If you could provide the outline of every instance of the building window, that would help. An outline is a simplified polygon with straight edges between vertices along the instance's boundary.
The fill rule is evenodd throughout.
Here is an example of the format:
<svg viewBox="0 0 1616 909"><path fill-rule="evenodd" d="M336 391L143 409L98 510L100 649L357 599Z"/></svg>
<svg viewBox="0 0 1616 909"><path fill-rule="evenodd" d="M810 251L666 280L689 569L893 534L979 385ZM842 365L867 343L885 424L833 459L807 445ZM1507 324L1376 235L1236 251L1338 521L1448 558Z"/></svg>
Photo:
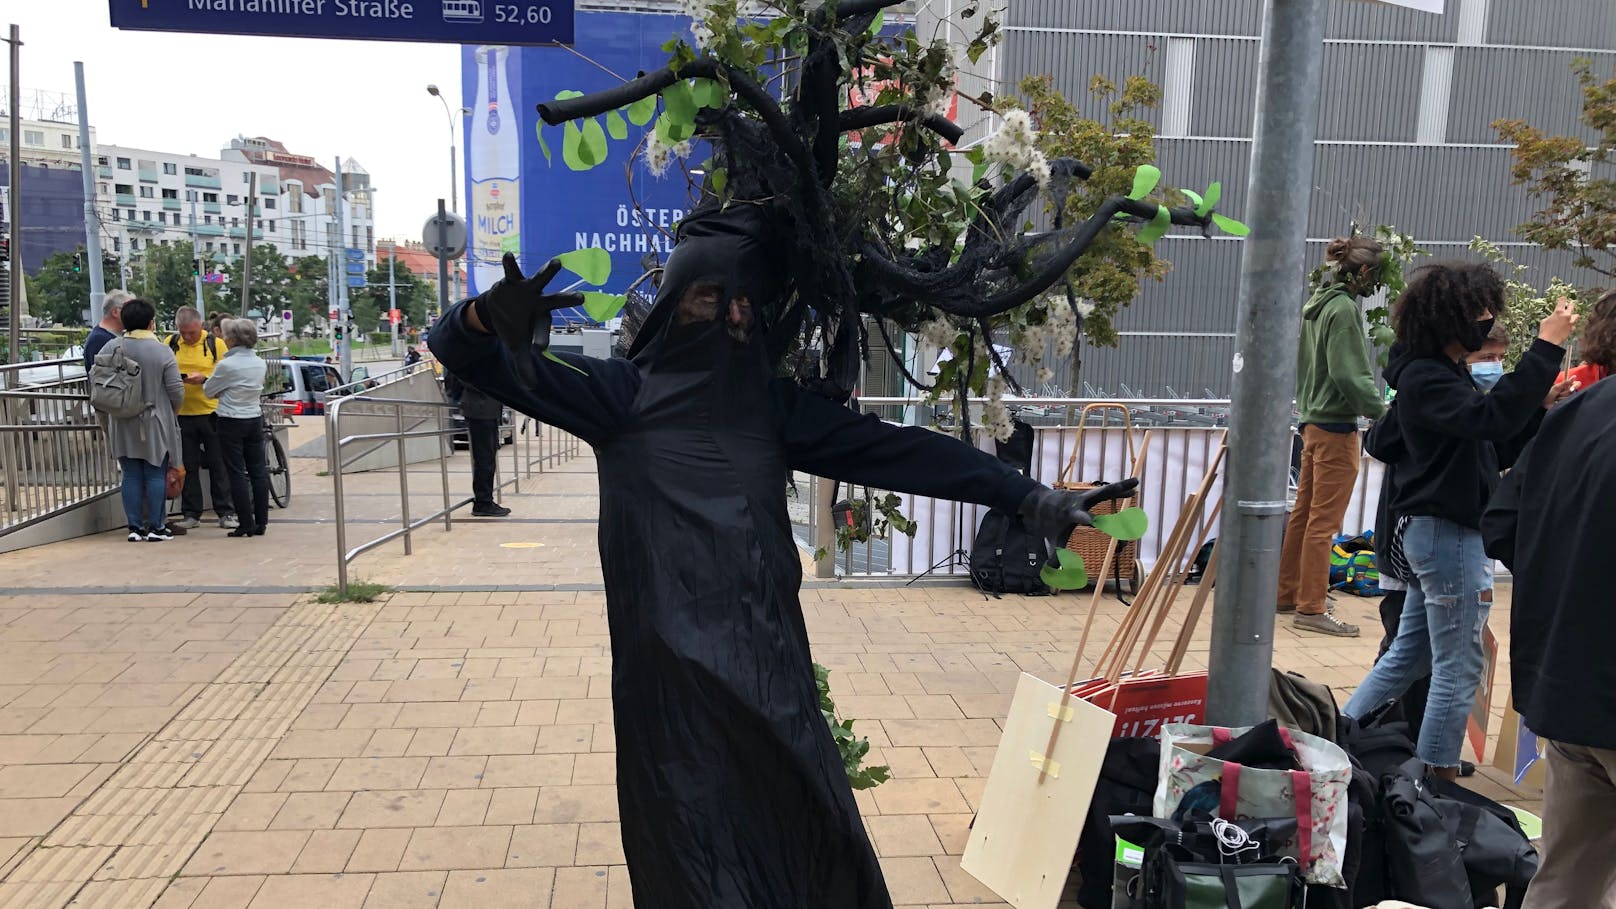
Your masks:
<svg viewBox="0 0 1616 909"><path fill-rule="evenodd" d="M116 193L122 195L133 195L133 184L115 184L114 187Z"/></svg>
<svg viewBox="0 0 1616 909"><path fill-rule="evenodd" d="M255 223L255 227L260 231L264 231L265 221L262 219L257 219Z"/></svg>
<svg viewBox="0 0 1616 909"><path fill-rule="evenodd" d="M121 221L121 214L119 209L115 208L111 210L112 221Z"/></svg>
<svg viewBox="0 0 1616 909"><path fill-rule="evenodd" d="M113 239L113 252L122 252L122 241L121 237L114 236Z"/></svg>
<svg viewBox="0 0 1616 909"><path fill-rule="evenodd" d="M27 130L23 130L23 143L28 146L41 147L45 146L45 135L43 131Z"/></svg>
<svg viewBox="0 0 1616 909"><path fill-rule="evenodd" d="M124 157L117 157L117 169L130 170L132 167L131 159Z"/></svg>
<svg viewBox="0 0 1616 909"><path fill-rule="evenodd" d="M173 199L177 201L178 197L178 190L167 188L161 190L163 199Z"/></svg>
<svg viewBox="0 0 1616 909"><path fill-rule="evenodd" d="M187 190L185 196L186 201L191 202L197 202L197 193L193 190Z"/></svg>
<svg viewBox="0 0 1616 909"><path fill-rule="evenodd" d="M141 212L143 221L150 222L152 219L152 212L148 210Z"/></svg>
<svg viewBox="0 0 1616 909"><path fill-rule="evenodd" d="M205 243L205 250L209 252L214 252L214 244L211 240Z"/></svg>
<svg viewBox="0 0 1616 909"><path fill-rule="evenodd" d="M70 149L74 147L73 137L69 134L65 134L60 137L61 139L62 148L66 149Z"/></svg>
<svg viewBox="0 0 1616 909"><path fill-rule="evenodd" d="M173 163L163 163L162 167L164 175L177 175L177 166Z"/></svg>
<svg viewBox="0 0 1616 909"><path fill-rule="evenodd" d="M273 219L268 222L268 230L273 233L276 229L276 223Z"/></svg>
<svg viewBox="0 0 1616 909"><path fill-rule="evenodd" d="M242 172L242 182L245 184L249 184L251 181L251 172Z"/></svg>
<svg viewBox="0 0 1616 909"><path fill-rule="evenodd" d="M204 215L204 224L212 225L213 219L212 215Z"/></svg>
<svg viewBox="0 0 1616 909"><path fill-rule="evenodd" d="M365 229L365 236L366 244L365 249L370 252L374 252L375 246L374 247L373 231L372 227L367 226Z"/></svg>
<svg viewBox="0 0 1616 909"><path fill-rule="evenodd" d="M264 210L275 210L277 200L272 197L265 197L262 201Z"/></svg>
<svg viewBox="0 0 1616 909"><path fill-rule="evenodd" d="M108 184L99 184L97 189L98 195L104 195L108 194Z"/></svg>
<svg viewBox="0 0 1616 909"><path fill-rule="evenodd" d="M184 170L185 174L189 176L207 176L206 172L201 168L188 166Z"/></svg>
<svg viewBox="0 0 1616 909"><path fill-rule="evenodd" d="M241 244L237 243L233 245L233 252L238 255L240 255L242 251Z"/></svg>
<svg viewBox="0 0 1616 909"><path fill-rule="evenodd" d="M141 198L154 198L152 187L144 185L139 187L139 194Z"/></svg>
<svg viewBox="0 0 1616 909"><path fill-rule="evenodd" d="M204 192L202 195L202 201L206 203L218 203L218 193Z"/></svg>
<svg viewBox="0 0 1616 909"><path fill-rule="evenodd" d="M97 156L97 164L101 166L107 166L109 163L109 158L106 156ZM3 135L3 132L0 132L0 135Z"/></svg>
<svg viewBox="0 0 1616 909"><path fill-rule="evenodd" d="M233 206L240 204L240 196L233 194L227 196L226 204Z"/></svg>
<svg viewBox="0 0 1616 909"><path fill-rule="evenodd" d="M131 251L138 251L139 247L139 242L137 238L130 238L130 247Z"/></svg>

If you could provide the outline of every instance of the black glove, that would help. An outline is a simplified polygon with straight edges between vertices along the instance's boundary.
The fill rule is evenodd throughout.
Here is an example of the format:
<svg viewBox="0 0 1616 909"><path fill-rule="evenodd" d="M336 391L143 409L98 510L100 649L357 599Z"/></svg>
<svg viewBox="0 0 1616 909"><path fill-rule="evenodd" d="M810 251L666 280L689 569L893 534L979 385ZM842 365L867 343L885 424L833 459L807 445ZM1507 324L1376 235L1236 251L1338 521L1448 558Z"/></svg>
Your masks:
<svg viewBox="0 0 1616 909"><path fill-rule="evenodd" d="M512 355L512 361L519 378L529 385L534 383L533 358L548 348L551 325L550 313L555 310L581 305L584 297L577 293L546 294L545 287L562 268L561 262L553 259L532 278L524 278L514 255L506 253L502 261L505 277L471 302L473 308L484 327L492 332Z"/></svg>
<svg viewBox="0 0 1616 909"><path fill-rule="evenodd" d="M1062 545L1075 527L1092 525L1091 509L1100 503L1132 495L1140 482L1136 477L1088 491L1056 490L1041 485L1027 495L1018 507L1018 513L1029 530Z"/></svg>

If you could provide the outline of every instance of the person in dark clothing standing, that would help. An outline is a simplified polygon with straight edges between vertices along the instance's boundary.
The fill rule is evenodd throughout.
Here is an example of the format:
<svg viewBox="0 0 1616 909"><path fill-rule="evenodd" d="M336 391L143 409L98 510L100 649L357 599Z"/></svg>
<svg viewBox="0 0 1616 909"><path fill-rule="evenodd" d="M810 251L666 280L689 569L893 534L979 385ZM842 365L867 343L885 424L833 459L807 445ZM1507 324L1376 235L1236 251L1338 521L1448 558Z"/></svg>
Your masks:
<svg viewBox="0 0 1616 909"><path fill-rule="evenodd" d="M95 357L107 343L122 334L121 310L124 303L135 298L127 290L117 289L106 293L102 306L103 314L101 319L88 335L83 348L83 357L87 374L93 364Z"/></svg>
<svg viewBox="0 0 1616 909"><path fill-rule="evenodd" d="M1484 346L1505 300L1501 278L1485 265L1457 262L1428 265L1414 272L1392 316L1401 350L1385 371L1388 382L1398 392L1395 403L1403 453L1395 465L1396 479L1390 511L1404 517L1402 541L1412 575L1396 638L1342 710L1359 720L1429 672L1432 680L1416 752L1432 772L1450 780L1457 776L1466 721L1483 668L1482 633L1492 601L1492 563L1484 556L1479 528L1483 510L1500 474L1535 432L1545 409L1567 394L1572 383L1556 384L1555 377L1577 317L1566 300L1540 325L1539 336L1512 373L1501 377L1490 393L1483 393L1469 373L1465 358Z"/></svg>
<svg viewBox="0 0 1616 909"><path fill-rule="evenodd" d="M1313 294L1303 308L1303 322L1297 357L1297 406L1302 448L1297 496L1285 532L1277 597L1279 613L1295 611L1291 624L1300 631L1356 638L1360 629L1335 617L1327 605L1332 537L1340 531L1360 467L1358 417L1378 418L1385 410L1368 355L1366 330L1358 299L1380 287L1385 250L1371 238L1354 236L1332 240L1326 258L1335 269L1330 283Z"/></svg>
<svg viewBox="0 0 1616 909"><path fill-rule="evenodd" d="M1513 702L1528 727L1548 743L1541 864L1527 892L1524 909L1603 909L1616 903L1616 737L1616 662L1609 651L1616 638L1616 612L1611 605L1610 565L1612 540L1616 540L1616 464L1609 454L1616 446L1616 383L1602 381L1553 409L1494 497L1481 522L1487 555L1502 561L1514 574L1510 653Z"/></svg>
<svg viewBox="0 0 1616 909"><path fill-rule="evenodd" d="M444 370L445 392L457 403L466 424L473 474L473 515L481 517L505 517L511 513L511 509L501 505L495 500L496 463L501 441L500 419L503 413L503 405L471 385L464 382L451 371Z"/></svg>

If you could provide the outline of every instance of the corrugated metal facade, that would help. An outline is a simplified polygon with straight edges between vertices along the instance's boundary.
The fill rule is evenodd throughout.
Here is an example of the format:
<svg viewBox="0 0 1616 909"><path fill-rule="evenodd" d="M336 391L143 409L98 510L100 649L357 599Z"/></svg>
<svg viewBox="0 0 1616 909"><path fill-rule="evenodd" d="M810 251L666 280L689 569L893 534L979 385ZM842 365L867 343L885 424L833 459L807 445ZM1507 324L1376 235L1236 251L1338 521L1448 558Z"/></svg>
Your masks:
<svg viewBox="0 0 1616 909"><path fill-rule="evenodd" d="M1596 276L1572 270L1569 257L1519 245L1511 229L1529 217L1535 206L1508 178L1508 154L1489 124L1499 117L1521 117L1548 131L1577 133L1580 97L1569 65L1576 56L1591 58L1602 72L1616 66L1616 1L1604 0L1449 0L1447 15L1435 16L1354 0L1337 0L1330 6L1313 197L1309 218L1310 257L1318 259L1328 238L1344 231L1351 222L1397 224L1439 256L1468 256L1465 246L1476 234L1509 246L1512 257L1532 268L1528 279L1543 284L1554 273L1591 285ZM1244 211L1259 49L1261 0L1010 0L1007 37L998 52L997 74L1010 87L1025 76L1047 73L1092 116L1103 113L1086 95L1090 76L1163 78L1168 38L1195 40L1189 98L1188 135L1159 139L1159 160L1166 182L1198 189L1215 179L1224 182L1223 211ZM1163 284L1152 283L1117 322L1124 335L1120 350L1084 349L1081 381L1114 395L1125 385L1139 396L1229 394L1241 244L1231 240L1169 237L1158 248L1175 266ZM1420 110L1430 46L1452 47L1452 68L1432 67L1435 78L1451 72L1445 103ZM1460 45L1460 22L1466 14L1483 23L1484 43ZM1428 136L1446 136L1446 144L1419 144L1422 113Z"/></svg>

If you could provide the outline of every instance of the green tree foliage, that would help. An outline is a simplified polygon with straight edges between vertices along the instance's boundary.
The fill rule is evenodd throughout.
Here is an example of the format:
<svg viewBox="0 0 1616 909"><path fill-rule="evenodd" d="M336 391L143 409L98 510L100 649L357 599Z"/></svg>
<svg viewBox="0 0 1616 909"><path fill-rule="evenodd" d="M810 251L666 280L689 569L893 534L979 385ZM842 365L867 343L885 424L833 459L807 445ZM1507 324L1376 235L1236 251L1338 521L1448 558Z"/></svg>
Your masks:
<svg viewBox="0 0 1616 909"><path fill-rule="evenodd" d="M1616 162L1616 76L1601 81L1590 62L1582 60L1573 65L1583 93L1582 121L1594 135L1591 142L1580 137L1547 135L1522 119L1499 119L1492 124L1502 139L1514 145L1511 174L1515 184L1525 186L1531 196L1545 206L1515 231L1522 237L1549 249L1569 251L1574 255L1574 264L1616 279L1616 177L1612 176Z"/></svg>
<svg viewBox="0 0 1616 909"><path fill-rule="evenodd" d="M292 297L291 289L296 279L284 256L272 247L254 247L252 267L252 285L250 291L250 307L266 317L291 307ZM245 257L239 257L224 268L231 299L223 304L223 311L240 315L242 282L245 266Z"/></svg>
<svg viewBox="0 0 1616 909"><path fill-rule="evenodd" d="M195 260L190 244L152 245L141 251L140 257L134 264L130 291L152 303L156 310L159 323L170 325L177 310L184 306L196 306ZM203 304L209 312L218 311L224 304L225 290L219 283L203 283Z"/></svg>
<svg viewBox="0 0 1616 909"><path fill-rule="evenodd" d="M322 326L327 323L330 300L328 263L318 256L304 256L289 263L289 274L292 280L288 293L288 306L294 314L294 331L301 334L305 328Z"/></svg>
<svg viewBox="0 0 1616 909"><path fill-rule="evenodd" d="M367 287L350 291L350 302L355 322L362 332L377 330L380 321L384 320L389 307L389 272L385 262L381 262L366 273ZM394 269L393 280L397 304L410 326L425 326L427 309L433 298L433 287L401 264Z"/></svg>
<svg viewBox="0 0 1616 909"><path fill-rule="evenodd" d="M1536 337L1540 322L1553 312L1560 298L1575 300L1578 313L1586 320L1591 308L1590 298L1582 294L1573 286L1557 277L1551 279L1546 291L1542 292L1524 280L1528 267L1511 260L1500 247L1478 236L1471 241L1469 248L1484 257L1504 278L1506 306L1498 321L1510 334L1510 345L1505 361L1510 370Z"/></svg>
<svg viewBox="0 0 1616 909"><path fill-rule="evenodd" d="M59 252L48 257L35 274L26 278L30 314L57 324L76 326L85 325L84 312L89 306L90 294L90 279L87 255L82 246L75 251ZM118 273L118 260L103 256L103 272L111 286L116 286ZM79 258L80 270L75 273L73 269L76 254ZM100 318L100 313L92 313L91 324Z"/></svg>

